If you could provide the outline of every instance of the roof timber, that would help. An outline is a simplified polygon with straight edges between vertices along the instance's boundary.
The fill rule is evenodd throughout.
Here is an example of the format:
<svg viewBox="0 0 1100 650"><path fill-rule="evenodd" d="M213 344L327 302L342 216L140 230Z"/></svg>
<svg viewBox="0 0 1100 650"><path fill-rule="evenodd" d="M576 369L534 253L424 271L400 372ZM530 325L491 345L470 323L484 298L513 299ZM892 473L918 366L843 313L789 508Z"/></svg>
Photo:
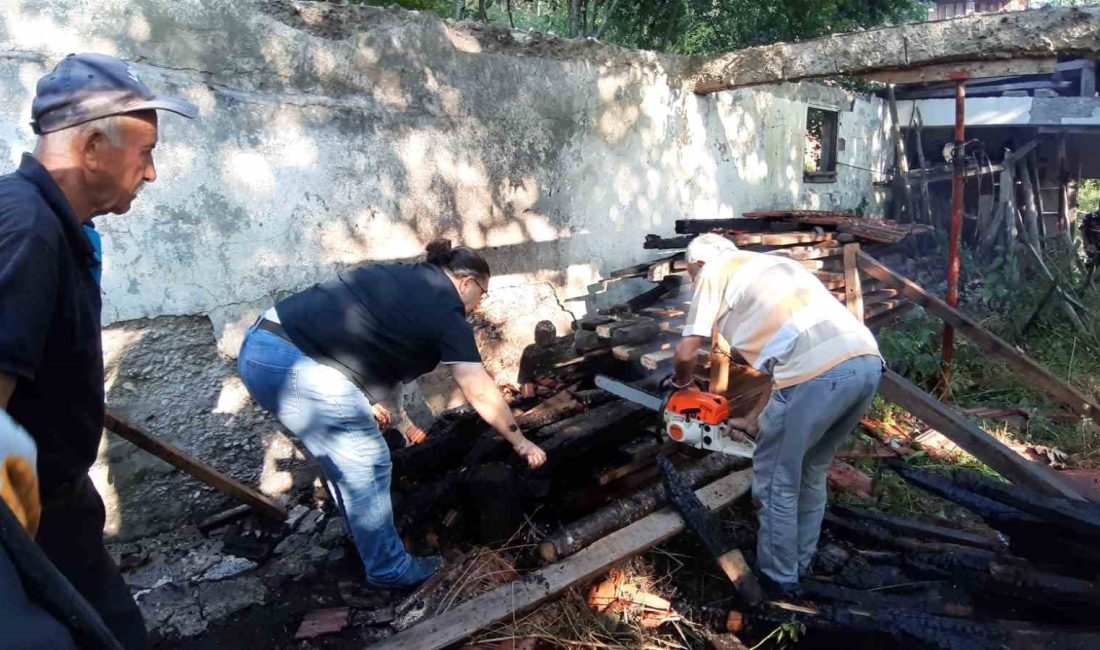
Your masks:
<svg viewBox="0 0 1100 650"><path fill-rule="evenodd" d="M799 43L781 43L754 47L698 59L696 71L691 77L693 91L703 94L745 86L841 75L869 75L891 71L908 71L927 66L950 66L976 62L1039 59L1048 60L1059 55L1094 56L1100 53L1100 7L1049 7L1037 10L973 15L951 20L916 23L837 35ZM946 74L950 69L933 71Z"/></svg>

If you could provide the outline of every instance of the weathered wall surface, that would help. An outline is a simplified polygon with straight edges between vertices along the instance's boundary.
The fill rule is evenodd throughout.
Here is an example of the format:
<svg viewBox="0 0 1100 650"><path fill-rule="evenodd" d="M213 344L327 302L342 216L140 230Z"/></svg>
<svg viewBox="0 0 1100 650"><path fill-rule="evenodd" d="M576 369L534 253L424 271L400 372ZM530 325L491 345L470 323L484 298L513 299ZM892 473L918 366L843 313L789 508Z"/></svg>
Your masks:
<svg viewBox="0 0 1100 650"><path fill-rule="evenodd" d="M34 143L27 124L35 80L67 52L96 50L126 58L149 85L186 96L201 106L200 120L163 116L156 183L146 188L130 214L98 218L106 249L104 284L110 407L234 475L279 494L295 479L293 449L272 419L251 406L231 365L244 325L274 300L364 261L411 259L429 239L442 235L485 252L495 271L480 340L491 369L504 381L537 320L553 319L563 332L585 301L567 302L608 271L644 259L640 244L645 232L670 233L675 219L737 216L747 210L776 207L847 208L878 201L871 184L888 160L882 102L819 86L788 85L698 96L684 90L683 59L441 21L431 14L311 3L183 0L25 0L0 7L0 144L13 162ZM143 534L210 510L218 503L216 496L118 440L107 439L96 476L112 504L110 531L124 537ZM810 104L841 109L838 183L803 185L801 169L806 107ZM432 406L452 398L433 381Z"/></svg>

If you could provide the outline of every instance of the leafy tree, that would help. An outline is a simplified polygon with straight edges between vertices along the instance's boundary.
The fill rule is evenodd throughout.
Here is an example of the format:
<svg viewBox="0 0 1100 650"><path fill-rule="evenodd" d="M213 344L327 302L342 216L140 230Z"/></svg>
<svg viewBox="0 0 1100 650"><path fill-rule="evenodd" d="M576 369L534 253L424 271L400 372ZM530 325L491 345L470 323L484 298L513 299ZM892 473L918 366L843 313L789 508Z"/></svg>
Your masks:
<svg viewBox="0 0 1100 650"><path fill-rule="evenodd" d="M432 10L447 18L470 18L517 28L551 32L570 37L592 37L630 47L685 54L703 54L780 41L798 41L830 34L923 19L927 16L927 0L360 0L370 4L397 4L411 9Z"/></svg>

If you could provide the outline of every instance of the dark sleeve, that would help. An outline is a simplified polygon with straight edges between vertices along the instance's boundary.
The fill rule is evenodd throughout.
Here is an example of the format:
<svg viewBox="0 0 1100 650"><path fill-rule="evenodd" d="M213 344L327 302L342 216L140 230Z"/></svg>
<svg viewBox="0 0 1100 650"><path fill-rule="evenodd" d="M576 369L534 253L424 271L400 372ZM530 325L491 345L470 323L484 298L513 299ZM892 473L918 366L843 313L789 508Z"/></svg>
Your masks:
<svg viewBox="0 0 1100 650"><path fill-rule="evenodd" d="M0 232L0 373L33 380L40 363L55 304L58 281L56 254L40 236L32 232Z"/></svg>
<svg viewBox="0 0 1100 650"><path fill-rule="evenodd" d="M477 347L472 327L466 319L459 313L454 313L443 320L437 340L438 349L441 363L481 363L482 359Z"/></svg>

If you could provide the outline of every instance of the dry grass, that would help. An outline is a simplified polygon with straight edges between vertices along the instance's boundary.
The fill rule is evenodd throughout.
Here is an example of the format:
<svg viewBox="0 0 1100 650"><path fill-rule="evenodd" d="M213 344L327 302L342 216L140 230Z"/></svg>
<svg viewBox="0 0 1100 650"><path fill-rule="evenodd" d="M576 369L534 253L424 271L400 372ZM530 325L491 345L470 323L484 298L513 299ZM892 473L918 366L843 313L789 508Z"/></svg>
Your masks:
<svg viewBox="0 0 1100 650"><path fill-rule="evenodd" d="M529 613L492 626L472 640L479 645L521 639L538 639L551 646L576 650L592 648L608 650L686 650L700 645L701 640L699 626L686 620L669 623L656 630L644 628L638 617L628 610L615 616L606 616L592 611L588 606L585 594L587 588L578 587L568 591L560 598L546 603ZM635 558L620 567L630 581L644 590L668 598L671 594L662 588L668 586L668 578L656 576L652 566L642 558Z"/></svg>

